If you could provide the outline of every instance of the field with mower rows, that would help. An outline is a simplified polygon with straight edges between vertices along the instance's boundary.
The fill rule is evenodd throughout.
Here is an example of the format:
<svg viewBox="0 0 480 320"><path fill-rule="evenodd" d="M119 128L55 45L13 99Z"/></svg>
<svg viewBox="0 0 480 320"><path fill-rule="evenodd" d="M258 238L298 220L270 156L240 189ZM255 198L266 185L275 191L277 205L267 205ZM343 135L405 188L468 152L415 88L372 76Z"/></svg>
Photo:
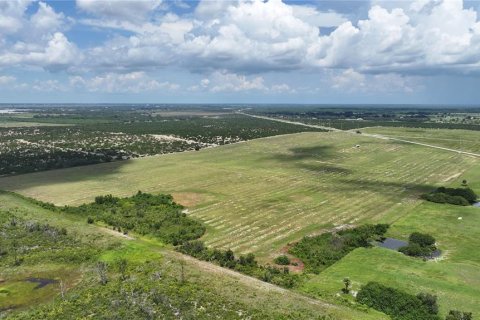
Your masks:
<svg viewBox="0 0 480 320"><path fill-rule="evenodd" d="M189 207L189 213L207 223L207 232L203 238L208 246L231 249L238 253L254 252L260 259L269 260L287 244L305 235L348 224L357 224L365 222L393 222L401 218L417 204L419 194L457 178L478 160L472 157L426 147L338 132L334 133L305 133L272 137L195 152L160 156L2 178L0 182L0 189L10 190L45 201L61 205L89 202L98 194L130 195L139 190L149 192L172 193L177 201Z"/></svg>

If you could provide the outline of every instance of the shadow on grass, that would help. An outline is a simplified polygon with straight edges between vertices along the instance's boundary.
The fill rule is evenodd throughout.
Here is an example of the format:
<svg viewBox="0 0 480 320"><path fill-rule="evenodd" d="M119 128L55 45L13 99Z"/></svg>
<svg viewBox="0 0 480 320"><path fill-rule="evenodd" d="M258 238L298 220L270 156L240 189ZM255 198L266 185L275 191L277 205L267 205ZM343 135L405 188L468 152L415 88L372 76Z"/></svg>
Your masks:
<svg viewBox="0 0 480 320"><path fill-rule="evenodd" d="M290 153L274 154L268 158L288 164L290 164L301 169L311 171L316 173L339 174L351 174L352 170L336 165L335 164L338 160L337 152L334 147L327 145L320 145L322 146L302 147L298 147L289 149Z"/></svg>
<svg viewBox="0 0 480 320"><path fill-rule="evenodd" d="M400 192L407 192L419 195L425 193L430 192L436 189L436 187L432 185L412 183L397 182L387 181L375 181L364 179L340 179L341 185L338 185L338 189L340 189L347 192L350 191L366 190L375 192L379 193L390 194L392 193L392 188L401 188L404 190Z"/></svg>
<svg viewBox="0 0 480 320"><path fill-rule="evenodd" d="M140 161L138 160L122 160L112 162L84 165L67 168L47 170L39 172L14 175L0 177L0 189L7 190L14 190L20 188L30 188L49 184L74 182L79 181L85 181L95 179L104 179L110 176L117 174L123 166L129 164L133 161Z"/></svg>

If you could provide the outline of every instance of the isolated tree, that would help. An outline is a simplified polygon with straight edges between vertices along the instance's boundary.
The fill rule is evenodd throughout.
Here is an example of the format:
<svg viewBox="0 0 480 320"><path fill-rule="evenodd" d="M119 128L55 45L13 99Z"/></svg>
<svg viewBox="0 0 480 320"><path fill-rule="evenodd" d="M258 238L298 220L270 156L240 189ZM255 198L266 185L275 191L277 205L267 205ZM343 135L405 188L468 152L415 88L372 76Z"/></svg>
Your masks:
<svg viewBox="0 0 480 320"><path fill-rule="evenodd" d="M342 291L344 294L348 294L350 292L351 280L349 278L345 278L343 279L344 287L343 289L342 287Z"/></svg>
<svg viewBox="0 0 480 320"><path fill-rule="evenodd" d="M462 186L467 186L468 184L467 180L465 178L462 182Z"/></svg>
<svg viewBox="0 0 480 320"><path fill-rule="evenodd" d="M19 244L17 240L15 239L13 239L11 243L11 251L13 255L14 259L14 265L16 266L20 265L21 261L22 261L19 256Z"/></svg>
<svg viewBox="0 0 480 320"><path fill-rule="evenodd" d="M185 282L185 268L186 262L184 260L180 260L179 262L180 266L180 283L183 285Z"/></svg>
<svg viewBox="0 0 480 320"><path fill-rule="evenodd" d="M108 281L107 267L108 267L106 263L102 261L99 261L96 266L96 270L98 275L100 284L105 285Z"/></svg>
<svg viewBox="0 0 480 320"><path fill-rule="evenodd" d="M116 261L116 262L118 270L120 274L120 278L121 280L125 280L127 277L126 273L127 273L128 262L126 259L122 258L121 258Z"/></svg>

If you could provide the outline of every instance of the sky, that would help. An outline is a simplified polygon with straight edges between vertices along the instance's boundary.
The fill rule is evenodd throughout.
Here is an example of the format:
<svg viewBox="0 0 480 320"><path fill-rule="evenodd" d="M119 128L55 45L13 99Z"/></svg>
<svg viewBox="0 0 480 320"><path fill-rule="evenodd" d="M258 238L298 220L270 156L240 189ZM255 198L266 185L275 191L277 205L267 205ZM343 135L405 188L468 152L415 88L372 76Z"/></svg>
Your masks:
<svg viewBox="0 0 480 320"><path fill-rule="evenodd" d="M403 1L389 0L313 1L269 0L196 1L176 0L84 0L58 1L0 0L0 103L289 103L304 104L465 104L480 105L480 1L444 0L421 0Z"/></svg>

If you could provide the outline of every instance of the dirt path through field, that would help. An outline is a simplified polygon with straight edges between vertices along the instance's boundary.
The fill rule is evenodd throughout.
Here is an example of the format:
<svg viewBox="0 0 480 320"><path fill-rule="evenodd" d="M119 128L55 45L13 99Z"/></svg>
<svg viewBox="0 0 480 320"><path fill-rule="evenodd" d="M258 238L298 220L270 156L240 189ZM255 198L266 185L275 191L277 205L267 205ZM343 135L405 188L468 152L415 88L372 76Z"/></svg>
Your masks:
<svg viewBox="0 0 480 320"><path fill-rule="evenodd" d="M98 226L99 229L103 232L114 236L117 237L123 238L129 240L134 240L136 239L128 235L121 232L110 229L106 227L102 227Z"/></svg>
<svg viewBox="0 0 480 320"><path fill-rule="evenodd" d="M386 136L384 135L363 133L360 135L379 139L397 141L412 144L433 148L472 156L476 157L480 157L480 154L449 148L408 140ZM353 134L359 134L355 131L346 131L335 128L316 125L307 124L299 122L292 121L261 116L253 115L241 112L236 112L246 116L268 120L286 123L302 126L321 129L337 132L343 132Z"/></svg>
<svg viewBox="0 0 480 320"><path fill-rule="evenodd" d="M230 269L221 267L211 263L199 260L184 254L168 250L163 252L167 255L177 259L182 259L188 263L197 266L200 270L204 270L207 272L228 275L234 278L240 282L249 286L262 290L270 292L277 292L283 294L288 294L300 300L302 300L311 304L329 308L336 309L337 306L323 301L305 296L292 290L285 289L275 285L240 273Z"/></svg>

